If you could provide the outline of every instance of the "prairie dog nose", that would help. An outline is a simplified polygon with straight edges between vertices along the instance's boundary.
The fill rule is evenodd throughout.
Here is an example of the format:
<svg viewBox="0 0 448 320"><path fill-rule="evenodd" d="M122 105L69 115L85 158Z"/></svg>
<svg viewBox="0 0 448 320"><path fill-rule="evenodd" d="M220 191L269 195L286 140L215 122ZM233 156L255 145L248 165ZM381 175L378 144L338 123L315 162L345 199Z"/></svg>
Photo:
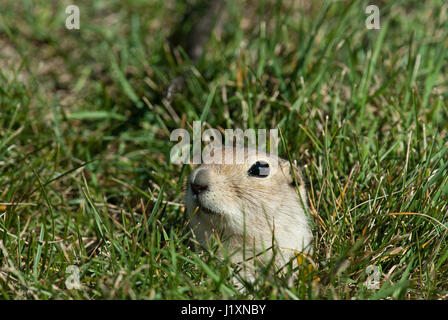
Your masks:
<svg viewBox="0 0 448 320"><path fill-rule="evenodd" d="M193 192L196 195L208 190L209 186L209 176L206 170L202 169L203 170L199 169L191 181L190 185Z"/></svg>

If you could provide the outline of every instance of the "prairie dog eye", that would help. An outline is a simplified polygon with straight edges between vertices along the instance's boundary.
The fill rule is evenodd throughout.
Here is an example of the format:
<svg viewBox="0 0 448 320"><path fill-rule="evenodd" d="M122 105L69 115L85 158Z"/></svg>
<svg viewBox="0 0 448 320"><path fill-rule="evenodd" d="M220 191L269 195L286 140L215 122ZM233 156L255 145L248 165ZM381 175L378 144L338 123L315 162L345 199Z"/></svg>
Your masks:
<svg viewBox="0 0 448 320"><path fill-rule="evenodd" d="M248 175L253 177L264 178L268 176L270 172L269 164L266 162L262 161L258 161L254 163L248 171Z"/></svg>

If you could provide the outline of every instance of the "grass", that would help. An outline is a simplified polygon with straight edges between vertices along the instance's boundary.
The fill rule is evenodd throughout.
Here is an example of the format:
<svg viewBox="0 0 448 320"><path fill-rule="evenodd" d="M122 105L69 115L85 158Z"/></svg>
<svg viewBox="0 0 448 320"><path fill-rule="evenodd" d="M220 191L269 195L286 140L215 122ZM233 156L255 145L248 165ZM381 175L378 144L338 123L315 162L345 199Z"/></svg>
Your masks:
<svg viewBox="0 0 448 320"><path fill-rule="evenodd" d="M0 296L4 299L295 299L446 299L448 295L448 147L448 6L443 0L376 2L381 12L381 30L368 30L365 25L367 1L250 1L246 3L230 0L214 27L204 55L194 65L180 46L171 45L170 36L186 34L195 24L181 19L195 1L133 0L77 1L81 14L81 30L65 29L65 8L71 1L27 0L3 0L0 8ZM243 293L237 291L231 280L232 266L209 252L190 250L183 205L183 185L191 167L169 164L171 130L190 127L193 121L201 119L212 128L280 128L285 140L278 153L286 159L288 150L304 169L314 221L316 267L290 286L285 278L264 274ZM379 290L365 288L367 266L376 265L381 273ZM69 290L66 286L69 265L79 266L82 289ZM173 79L185 73L185 87L169 101L165 93Z"/></svg>

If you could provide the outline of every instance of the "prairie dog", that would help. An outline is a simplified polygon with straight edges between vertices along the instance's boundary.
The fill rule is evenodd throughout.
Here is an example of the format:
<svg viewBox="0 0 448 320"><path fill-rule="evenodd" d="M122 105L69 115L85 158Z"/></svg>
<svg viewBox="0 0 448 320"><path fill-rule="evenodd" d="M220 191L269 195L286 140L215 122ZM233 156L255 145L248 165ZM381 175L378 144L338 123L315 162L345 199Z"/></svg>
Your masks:
<svg viewBox="0 0 448 320"><path fill-rule="evenodd" d="M259 153L254 150L225 147L214 150L224 161L226 152L233 152L233 161L229 164L202 164L193 171L187 180L186 203L186 210L194 236L202 246L208 246L212 233L217 233L219 237L227 246L227 252L231 254L237 251L231 258L232 262L238 263L256 256L263 251L271 252L272 258L272 250L266 250L274 245L276 249L275 264L281 266L292 258L296 252L312 253L312 233L304 209L307 204L305 186L299 169L295 166L291 167L289 162L274 155ZM238 163L235 155L238 150L243 153L242 160ZM293 170L299 187L300 197L297 191L293 176Z"/></svg>

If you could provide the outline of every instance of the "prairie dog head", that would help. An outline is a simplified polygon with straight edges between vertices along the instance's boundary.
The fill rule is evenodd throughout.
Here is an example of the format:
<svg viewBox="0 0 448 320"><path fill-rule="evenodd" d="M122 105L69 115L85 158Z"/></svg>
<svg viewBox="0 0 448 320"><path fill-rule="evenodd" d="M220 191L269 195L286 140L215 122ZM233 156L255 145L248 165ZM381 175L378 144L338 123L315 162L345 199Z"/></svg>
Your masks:
<svg viewBox="0 0 448 320"><path fill-rule="evenodd" d="M206 245L211 234L217 233L229 239L230 247L236 249L243 246L253 248L257 251L271 247L275 238L275 245L288 252L287 256L291 256L295 251L306 252L311 252L312 234L304 210L307 198L304 183L299 169L277 156L264 153L259 153L254 150L233 148L226 147L214 150L222 164L213 163L200 165L191 174L187 182L186 203L187 214L190 219L190 224L197 239L201 244ZM294 175L299 186L300 196L297 192Z"/></svg>

